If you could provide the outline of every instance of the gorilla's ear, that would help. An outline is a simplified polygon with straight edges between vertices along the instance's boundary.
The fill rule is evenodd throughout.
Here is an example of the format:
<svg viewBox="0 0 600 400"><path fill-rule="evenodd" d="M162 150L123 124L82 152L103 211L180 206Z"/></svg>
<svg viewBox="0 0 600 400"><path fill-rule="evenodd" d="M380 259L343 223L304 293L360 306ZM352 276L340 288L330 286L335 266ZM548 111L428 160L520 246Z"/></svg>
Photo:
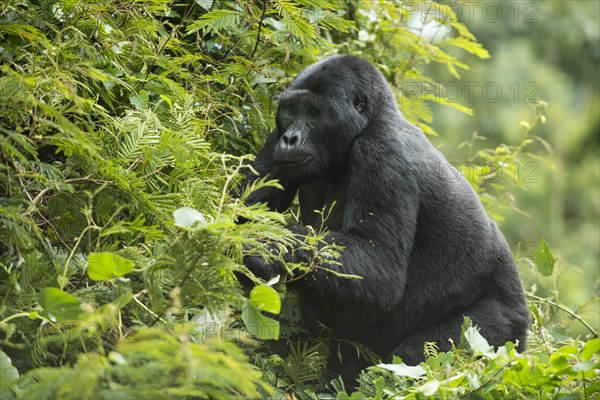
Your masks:
<svg viewBox="0 0 600 400"><path fill-rule="evenodd" d="M357 95L354 100L353 103L357 111L360 113L365 109L366 99L365 97L361 95Z"/></svg>

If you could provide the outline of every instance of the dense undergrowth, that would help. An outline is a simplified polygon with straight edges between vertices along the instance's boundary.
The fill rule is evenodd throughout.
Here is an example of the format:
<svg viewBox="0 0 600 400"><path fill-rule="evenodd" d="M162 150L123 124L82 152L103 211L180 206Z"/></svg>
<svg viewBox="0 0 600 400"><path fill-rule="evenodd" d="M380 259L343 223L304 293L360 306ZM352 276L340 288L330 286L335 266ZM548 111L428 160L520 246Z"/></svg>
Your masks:
<svg viewBox="0 0 600 400"><path fill-rule="evenodd" d="M295 239L284 223L297 217L294 212L283 215L268 211L264 206L245 207L242 199L231 196L241 179L240 172L272 126L276 96L297 72L324 55L349 52L369 59L383 71L395 89L402 113L430 135L438 135L428 126L433 117L427 101L401 91L404 82L417 82L435 88L436 80L423 74L424 64L442 64L456 79L466 66L452 48L486 59L488 54L449 8L435 3L410 2L410 6L427 7L433 18L450 27L453 34L434 44L406 24L412 8L389 2L331 2L319 0L214 1L176 2L165 0L111 1L6 0L0 6L0 398L332 398L542 398L563 399L598 398L600 379L598 330L557 300L528 293L533 321L529 350L520 355L512 343L495 351L466 323L464 340L451 353L438 353L434 344L426 346L427 362L416 368L398 364L370 368L361 375L359 392L347 395L340 381L323 371L328 345L339 341L324 329L322 339L302 338L297 301L281 283L261 284L249 293L241 288L236 277L249 274L242 265L242 250L270 241L282 248ZM510 170L511 161L527 157L541 158L550 145L535 136L535 124L544 123L545 102L538 102L519 142L481 150L473 149L468 171L464 169L491 215L498 219L513 206L500 194L519 189L512 181L492 179L489 165ZM543 276L552 276L556 260L542 238L536 258L530 262ZM333 258L339 249L318 249L319 232L305 246ZM590 332L584 337L571 337L569 328L573 323L584 324ZM426 98L470 113L469 109L437 95ZM359 353L374 356L356 344ZM250 221L236 225L240 216Z"/></svg>

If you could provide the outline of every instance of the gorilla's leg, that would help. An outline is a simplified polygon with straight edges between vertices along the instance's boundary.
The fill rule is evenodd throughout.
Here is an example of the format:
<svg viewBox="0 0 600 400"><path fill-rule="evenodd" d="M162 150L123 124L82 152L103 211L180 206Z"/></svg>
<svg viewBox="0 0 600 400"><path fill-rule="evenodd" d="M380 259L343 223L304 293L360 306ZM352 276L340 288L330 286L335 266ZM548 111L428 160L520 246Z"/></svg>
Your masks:
<svg viewBox="0 0 600 400"><path fill-rule="evenodd" d="M450 339L458 346L461 330L465 315L471 318L475 326L479 327L480 333L490 344L496 347L502 346L508 341L519 340L519 350L524 351L527 332L523 326L527 326L526 320L529 316L520 316L493 294L486 294L486 296L479 299L464 310L456 313L431 326L419 330L403 338L400 344L387 359L389 363L393 355L399 355L407 365L416 365L425 360L424 351L424 342L436 342L440 351L448 352L452 346Z"/></svg>

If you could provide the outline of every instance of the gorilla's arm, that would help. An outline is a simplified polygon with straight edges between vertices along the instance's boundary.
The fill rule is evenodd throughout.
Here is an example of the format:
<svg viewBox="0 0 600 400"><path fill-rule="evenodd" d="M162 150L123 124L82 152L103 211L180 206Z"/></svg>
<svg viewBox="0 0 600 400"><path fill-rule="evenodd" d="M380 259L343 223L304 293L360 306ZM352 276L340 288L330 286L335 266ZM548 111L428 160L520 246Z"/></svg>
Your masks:
<svg viewBox="0 0 600 400"><path fill-rule="evenodd" d="M407 279L408 261L415 239L419 206L419 185L409 167L403 168L390 162L393 157L379 146L364 137L355 144L353 153L355 162L358 158L364 161L352 170L344 213L344 223L328 234L325 241L344 246L341 255L341 265L335 265L325 262L311 274L296 283L302 291L312 292L305 297L314 297L316 303L325 308L323 315L334 316L335 321L322 321L326 323L334 322L351 325L358 318L365 322L373 322L384 316L403 299ZM363 277L359 279L336 276L325 269Z"/></svg>
<svg viewBox="0 0 600 400"><path fill-rule="evenodd" d="M406 275L407 255L400 254L398 250L387 244L372 244L366 239L341 233L333 232L325 240L344 246L341 259L341 265L334 265L327 263L323 263L311 274L296 283L299 289L321 309L318 315L333 316L334 320L322 320L327 324L339 328L354 325L359 319L363 325L377 321L401 301L405 289ZM330 271L359 276L361 279L337 276ZM392 267L394 271L388 271Z"/></svg>

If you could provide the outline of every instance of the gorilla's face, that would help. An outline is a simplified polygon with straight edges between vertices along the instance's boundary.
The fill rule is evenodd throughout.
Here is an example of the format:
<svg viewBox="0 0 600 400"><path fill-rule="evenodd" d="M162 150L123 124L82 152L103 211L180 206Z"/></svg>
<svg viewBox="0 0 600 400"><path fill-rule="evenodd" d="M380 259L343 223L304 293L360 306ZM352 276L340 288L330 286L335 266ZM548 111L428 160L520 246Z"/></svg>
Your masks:
<svg viewBox="0 0 600 400"><path fill-rule="evenodd" d="M339 168L343 168L347 153L353 141L367 127L370 117L368 96L360 90L361 71L347 67L335 69L334 63L335 59L328 59L299 75L289 88L281 94L276 118L279 140L275 149L274 160L282 175L290 181L303 183L332 174Z"/></svg>

